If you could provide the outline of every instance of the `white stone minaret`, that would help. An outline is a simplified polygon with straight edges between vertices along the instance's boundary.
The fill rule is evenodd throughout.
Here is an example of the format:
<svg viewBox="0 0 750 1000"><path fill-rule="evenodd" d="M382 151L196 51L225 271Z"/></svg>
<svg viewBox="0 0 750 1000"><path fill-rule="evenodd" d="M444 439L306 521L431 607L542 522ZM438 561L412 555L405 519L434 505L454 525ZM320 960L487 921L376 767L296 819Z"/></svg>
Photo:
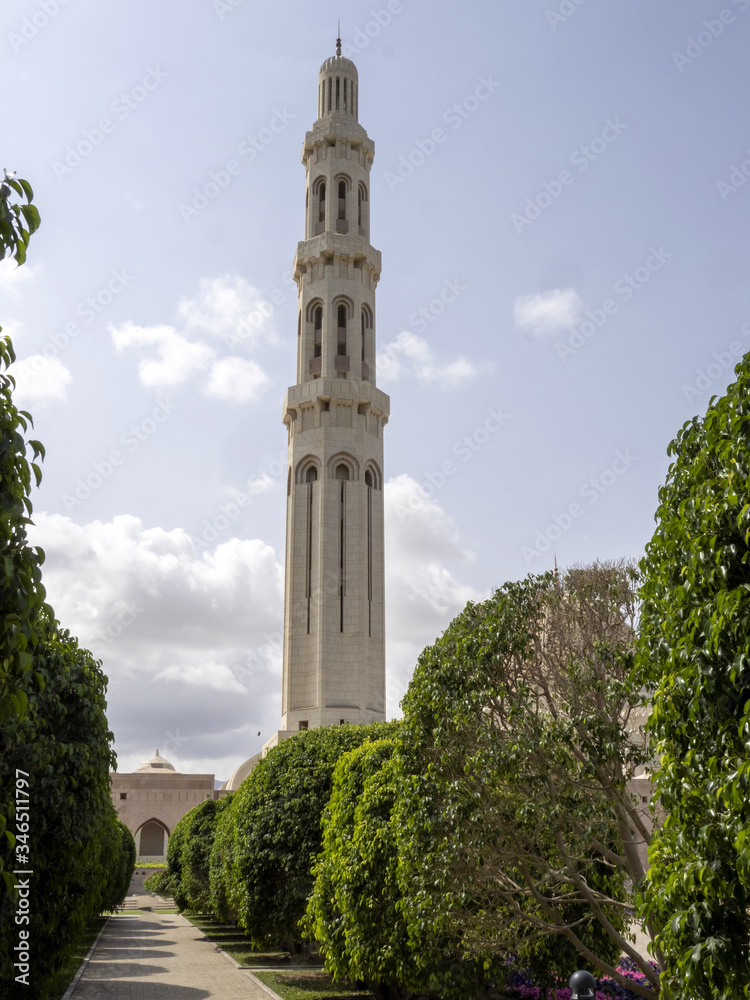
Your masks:
<svg viewBox="0 0 750 1000"><path fill-rule="evenodd" d="M375 293L381 270L381 254L370 245L370 173L375 147L358 121L359 82L356 66L341 54L340 38L336 55L322 63L318 86L318 117L305 138L302 160L306 170L305 240L298 244L293 270L298 289L297 376L284 401L283 420L288 430L288 464L282 709L281 731L265 744L264 751L300 729L340 723L367 723L385 718L383 475L383 429L389 418L389 397L376 387Z"/></svg>

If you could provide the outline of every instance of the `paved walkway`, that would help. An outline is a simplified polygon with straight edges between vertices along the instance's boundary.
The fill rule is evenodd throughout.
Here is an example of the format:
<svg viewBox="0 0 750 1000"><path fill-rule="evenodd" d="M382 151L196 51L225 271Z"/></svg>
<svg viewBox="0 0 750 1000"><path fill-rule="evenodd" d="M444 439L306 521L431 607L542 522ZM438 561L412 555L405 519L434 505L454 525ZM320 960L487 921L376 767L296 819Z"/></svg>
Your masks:
<svg viewBox="0 0 750 1000"><path fill-rule="evenodd" d="M269 994L245 972L238 969L185 918L177 914L143 912L111 916L85 971L73 991L70 1000L214 1000L269 1000ZM131 908L160 905L152 895L130 895L125 906Z"/></svg>

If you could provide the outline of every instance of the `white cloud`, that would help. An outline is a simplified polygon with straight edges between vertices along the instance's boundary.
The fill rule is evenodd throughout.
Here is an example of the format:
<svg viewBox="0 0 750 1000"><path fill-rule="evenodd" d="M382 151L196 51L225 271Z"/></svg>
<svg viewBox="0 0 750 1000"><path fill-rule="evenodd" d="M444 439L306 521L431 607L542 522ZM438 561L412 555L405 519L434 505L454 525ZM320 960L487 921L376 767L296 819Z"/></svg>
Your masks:
<svg viewBox="0 0 750 1000"><path fill-rule="evenodd" d="M0 263L0 291L14 297L18 297L22 287L34 278L41 269L39 265L31 265L27 263L19 267L12 258L5 258Z"/></svg>
<svg viewBox="0 0 750 1000"><path fill-rule="evenodd" d="M11 367L11 373L17 382L14 394L15 403L23 407L55 401L67 401L67 386L72 380L72 375L57 357L47 357L37 354L21 359Z"/></svg>
<svg viewBox="0 0 750 1000"><path fill-rule="evenodd" d="M554 333L575 323L580 315L582 304L580 297L574 288L566 288L533 295L519 296L513 303L515 323L519 328L528 330L533 334L541 335Z"/></svg>
<svg viewBox="0 0 750 1000"><path fill-rule="evenodd" d="M116 351L134 348L141 354L138 370L140 382L147 387L164 387L180 384L208 369L208 375L202 389L204 395L232 403L254 402L271 381L257 362L233 356L222 356L221 345L215 345L216 339L223 340L225 345L253 348L278 341L273 325L274 305L241 277L227 274L214 278L201 278L198 297L181 299L176 309L181 328L166 324L143 326L128 322L109 328ZM210 335L215 347L195 335L196 331Z"/></svg>
<svg viewBox="0 0 750 1000"><path fill-rule="evenodd" d="M117 353L131 347L151 348L153 353L140 359L138 370L140 382L147 387L158 387L174 385L184 382L197 371L204 370L215 356L215 352L207 345L200 341L191 341L171 326L163 325L144 327L127 322L118 327L108 326Z"/></svg>
<svg viewBox="0 0 750 1000"><path fill-rule="evenodd" d="M48 598L61 622L101 659L109 680L108 717L117 738L120 770L134 769L157 747L183 771L188 759L192 768L228 777L226 761L234 761L233 770L277 730L280 720L283 584L283 560L262 540L232 538L200 554L185 529L148 528L131 514L79 526L66 516L38 513L29 531L31 542L45 549L44 579ZM385 487L388 711L396 715L419 652L439 635L468 602L482 596L456 576L472 559L452 518L409 477L401 475Z"/></svg>
<svg viewBox="0 0 750 1000"><path fill-rule="evenodd" d="M123 514L110 521L76 525L69 517L37 513L29 530L31 541L45 549L44 579L48 598L61 622L103 661L104 672L109 676L108 717L118 740L121 770L132 769L144 759L141 747L165 747L171 733L181 733L186 740L179 753L204 761L201 768L214 769L204 762L234 756L235 767L256 750L279 726L281 677L280 644L271 642L282 621L283 568L272 547L258 539L231 539L200 555L184 529L146 528L138 518Z"/></svg>
<svg viewBox="0 0 750 1000"><path fill-rule="evenodd" d="M208 381L203 389L204 395L234 403L243 403L255 401L270 383L270 379L256 361L229 356L213 363Z"/></svg>
<svg viewBox="0 0 750 1000"><path fill-rule="evenodd" d="M253 349L262 343L277 343L278 339L274 325L274 304L269 300L264 298L261 292L240 276L225 274L217 277L200 279L198 296L194 299L182 298L178 304L177 315L188 330L197 329L205 331L234 345L242 343Z"/></svg>
<svg viewBox="0 0 750 1000"><path fill-rule="evenodd" d="M379 381L397 381L402 375L413 373L419 381L425 384L436 384L442 389L453 388L469 381L478 373L478 368L462 356L445 364L438 364L433 351L424 339L408 331L399 333L395 340L383 346L377 357L377 368Z"/></svg>
<svg viewBox="0 0 750 1000"><path fill-rule="evenodd" d="M465 567L474 557L462 544L457 525L436 500L429 498L414 479L403 473L387 482L385 488L387 631L388 638L387 693L389 713L399 715L398 705L405 693L418 656L424 647L433 643L469 600L480 600L483 596L471 586L460 582L446 564L454 563Z"/></svg>

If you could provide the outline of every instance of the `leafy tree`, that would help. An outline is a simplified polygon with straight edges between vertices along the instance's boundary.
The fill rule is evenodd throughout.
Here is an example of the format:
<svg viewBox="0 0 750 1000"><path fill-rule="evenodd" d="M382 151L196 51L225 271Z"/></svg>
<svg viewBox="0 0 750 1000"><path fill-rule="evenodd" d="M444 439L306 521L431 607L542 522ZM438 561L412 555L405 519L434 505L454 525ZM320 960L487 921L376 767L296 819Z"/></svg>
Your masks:
<svg viewBox="0 0 750 1000"><path fill-rule="evenodd" d="M237 922L237 912L231 908L227 895L227 888L231 880L231 873L234 863L234 846L237 838L235 813L231 806L222 811L217 817L215 832L209 860L209 908L220 922Z"/></svg>
<svg viewBox="0 0 750 1000"><path fill-rule="evenodd" d="M737 379L722 398L712 398L705 416L687 422L667 449L673 460L659 495L657 527L641 565L643 576L639 658L648 681L655 689L650 727L662 763L655 783L666 820L650 851L650 883L645 897L646 911L661 929L659 941L667 957L666 981L671 997L746 998L750 976L750 595L750 354L736 368Z"/></svg>
<svg viewBox="0 0 750 1000"><path fill-rule="evenodd" d="M307 898L312 888L312 865L321 847L321 816L330 796L335 766L342 754L364 743L390 736L396 731L396 723L378 723L366 726L350 725L317 728L297 734L271 750L257 765L235 794L231 808L235 821L235 838L224 890L229 908L236 911L239 923L257 947L284 943L289 950L301 950L301 937L298 924L305 912Z"/></svg>
<svg viewBox="0 0 750 1000"><path fill-rule="evenodd" d="M129 828L117 818L113 808L114 819L110 822L111 836L111 845L106 854L107 862L107 870L110 874L102 901L102 911L113 912L121 906L128 893L135 868L136 856L135 840Z"/></svg>
<svg viewBox="0 0 750 1000"><path fill-rule="evenodd" d="M3 372L15 359L11 339L0 336L0 721L25 714L27 706L29 673L32 668L32 652L36 642L35 619L43 606L45 593L41 581L42 551L28 545L26 531L32 507L29 498L32 472L38 485L42 474L35 460L45 454L42 445L34 440L26 442L24 436L32 422L30 414L16 408L12 401L13 377ZM39 215L32 203L33 191L27 182L13 179L7 175L0 187L0 261L12 253L19 265L24 262L29 238L39 224ZM13 834L5 828L13 810L13 800L6 785L0 793L0 844L13 847ZM4 851L0 846L0 866L6 889L10 893L14 882L12 875L1 867ZM26 200L26 204L13 202L13 192ZM37 687L43 682L37 672L33 679ZM27 461L27 446L32 452L32 462Z"/></svg>
<svg viewBox="0 0 750 1000"><path fill-rule="evenodd" d="M394 757L395 741L381 740L358 747L341 757L335 768L331 798L324 814L322 851L313 870L315 881L302 926L306 937L318 941L334 980L367 981L379 1000L396 1000L409 993L408 988L425 985L428 977L418 971L408 944L407 927L399 911L400 893L397 878L396 836L390 820L398 788Z"/></svg>
<svg viewBox="0 0 750 1000"><path fill-rule="evenodd" d="M33 669L39 673L44 684L29 690L27 714L0 722L0 788L14 788L18 771L29 775L29 833L24 832L5 860L7 869L24 867L17 859L27 855L31 858L33 906L28 930L34 943L33 989L20 985L18 996L42 995L46 981L69 957L88 919L119 902L121 835L111 798L109 772L114 760L105 713L106 680L99 663L50 617L43 614L35 624L37 636ZM12 895L7 896L0 928L0 974L5 982L12 983L12 946L17 943L18 929L13 920L16 904Z"/></svg>
<svg viewBox="0 0 750 1000"><path fill-rule="evenodd" d="M153 884L153 891L165 891L171 894L179 908L203 912L210 908L210 857L219 818L231 803L231 794L219 800L208 799L200 803L183 816L175 826L167 848L167 870L159 874Z"/></svg>
<svg viewBox="0 0 750 1000"><path fill-rule="evenodd" d="M589 965L645 996L654 996L649 988L635 986L615 969L621 950L636 962L656 990L659 976L624 935L631 899L625 889L626 878L637 886L646 874L639 846L649 842L650 827L626 784L650 756L642 734L644 698L634 671L634 570L626 565L598 565L569 571L560 581L551 573L504 586L482 605L469 604L435 644L423 652L404 702L405 722L400 744L404 789L396 804L403 909L418 959L429 967L446 947L486 961L488 974L498 975L497 956L506 954L541 972L546 964L562 972L581 956ZM460 995L460 984L446 983L447 995Z"/></svg>

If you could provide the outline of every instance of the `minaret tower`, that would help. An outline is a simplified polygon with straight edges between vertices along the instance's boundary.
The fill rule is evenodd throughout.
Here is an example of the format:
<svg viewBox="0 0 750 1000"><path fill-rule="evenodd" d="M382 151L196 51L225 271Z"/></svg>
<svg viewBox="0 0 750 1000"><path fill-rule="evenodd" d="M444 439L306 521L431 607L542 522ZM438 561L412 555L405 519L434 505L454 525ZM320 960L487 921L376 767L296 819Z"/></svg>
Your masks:
<svg viewBox="0 0 750 1000"><path fill-rule="evenodd" d="M375 147L358 120L359 83L356 65L342 55L339 38L335 55L322 63L318 84L318 117L305 138L302 159L306 171L305 240L298 244L293 273L298 287L297 376L284 401L283 419L288 431L288 458L282 714L281 730L263 749L302 729L341 723L367 723L385 718L383 472L383 429L388 420L390 398L376 387L375 294L381 270L381 255L370 243L370 173Z"/></svg>

